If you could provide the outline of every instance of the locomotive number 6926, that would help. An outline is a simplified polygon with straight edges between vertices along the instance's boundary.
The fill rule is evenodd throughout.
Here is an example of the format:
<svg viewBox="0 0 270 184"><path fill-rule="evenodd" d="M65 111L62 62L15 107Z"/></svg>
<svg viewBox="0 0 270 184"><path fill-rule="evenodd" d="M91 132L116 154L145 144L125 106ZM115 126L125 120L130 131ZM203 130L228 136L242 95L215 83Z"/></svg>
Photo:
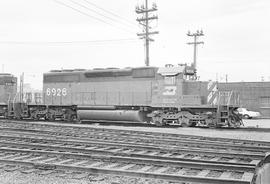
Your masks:
<svg viewBox="0 0 270 184"><path fill-rule="evenodd" d="M67 94L67 89L65 88L60 89L62 88L47 88L46 93L47 96L52 96L50 95L55 96L66 96Z"/></svg>

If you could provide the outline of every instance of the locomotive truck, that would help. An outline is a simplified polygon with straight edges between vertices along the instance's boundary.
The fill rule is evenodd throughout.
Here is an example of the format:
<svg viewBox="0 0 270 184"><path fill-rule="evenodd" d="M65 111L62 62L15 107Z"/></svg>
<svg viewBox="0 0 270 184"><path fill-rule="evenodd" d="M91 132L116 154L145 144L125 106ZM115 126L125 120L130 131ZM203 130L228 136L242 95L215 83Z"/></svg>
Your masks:
<svg viewBox="0 0 270 184"><path fill-rule="evenodd" d="M219 91L217 82L210 81L200 81L196 80L196 72L192 66L182 65L175 66L169 65L165 67L148 67L126 68L121 69L115 68L108 68L104 69L98 68L90 70L79 69L71 70L54 70L43 74L43 104L12 103L12 108L5 108L13 111L13 113L8 113L10 118L29 118L38 120L42 118L53 121L59 119L69 121L82 121L86 120L97 121L107 121L142 122L151 123L160 126L171 124L185 126L191 126L202 125L210 127L219 127L223 126L238 127L243 123L236 111L239 105L239 101L238 94L232 91Z"/></svg>

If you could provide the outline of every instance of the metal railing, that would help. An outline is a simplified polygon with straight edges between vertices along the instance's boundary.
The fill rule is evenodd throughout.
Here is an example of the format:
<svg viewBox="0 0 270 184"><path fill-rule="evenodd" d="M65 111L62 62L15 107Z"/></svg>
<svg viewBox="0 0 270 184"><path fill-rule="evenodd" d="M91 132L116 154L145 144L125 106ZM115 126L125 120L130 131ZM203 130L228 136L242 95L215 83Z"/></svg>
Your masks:
<svg viewBox="0 0 270 184"><path fill-rule="evenodd" d="M235 106L239 106L240 104L240 97L239 93L237 93L234 91L219 91L218 98L218 105L222 105L231 106L229 105Z"/></svg>

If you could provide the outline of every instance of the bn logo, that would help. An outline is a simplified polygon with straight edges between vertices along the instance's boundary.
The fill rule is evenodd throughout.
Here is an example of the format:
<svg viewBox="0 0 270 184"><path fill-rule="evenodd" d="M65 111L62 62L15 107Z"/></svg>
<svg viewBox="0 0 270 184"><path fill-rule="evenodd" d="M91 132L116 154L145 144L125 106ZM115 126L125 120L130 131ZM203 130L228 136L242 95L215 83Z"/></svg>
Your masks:
<svg viewBox="0 0 270 184"><path fill-rule="evenodd" d="M176 93L176 91L177 87L175 86L166 86L166 88L165 86L162 94L166 96L173 95L177 94Z"/></svg>

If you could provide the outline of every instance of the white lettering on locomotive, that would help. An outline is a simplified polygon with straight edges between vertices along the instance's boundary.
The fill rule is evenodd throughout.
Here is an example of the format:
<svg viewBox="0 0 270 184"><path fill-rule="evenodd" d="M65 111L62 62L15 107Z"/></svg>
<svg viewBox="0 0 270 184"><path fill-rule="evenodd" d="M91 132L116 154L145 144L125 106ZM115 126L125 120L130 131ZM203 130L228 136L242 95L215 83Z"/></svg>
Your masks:
<svg viewBox="0 0 270 184"><path fill-rule="evenodd" d="M47 96L50 96L51 94L50 88L47 88L46 93Z"/></svg>
<svg viewBox="0 0 270 184"><path fill-rule="evenodd" d="M67 95L67 90L68 89L64 88L62 90L62 95L65 96Z"/></svg>
<svg viewBox="0 0 270 184"><path fill-rule="evenodd" d="M46 93L47 96L52 96L50 95L55 96L66 96L67 94L67 89L65 88L60 89L62 88L47 88Z"/></svg>
<svg viewBox="0 0 270 184"><path fill-rule="evenodd" d="M56 92L57 90L57 96L61 96L61 89L59 88L57 88Z"/></svg>
<svg viewBox="0 0 270 184"><path fill-rule="evenodd" d="M52 95L55 96L56 94L56 90L57 89L53 88L51 90Z"/></svg>

